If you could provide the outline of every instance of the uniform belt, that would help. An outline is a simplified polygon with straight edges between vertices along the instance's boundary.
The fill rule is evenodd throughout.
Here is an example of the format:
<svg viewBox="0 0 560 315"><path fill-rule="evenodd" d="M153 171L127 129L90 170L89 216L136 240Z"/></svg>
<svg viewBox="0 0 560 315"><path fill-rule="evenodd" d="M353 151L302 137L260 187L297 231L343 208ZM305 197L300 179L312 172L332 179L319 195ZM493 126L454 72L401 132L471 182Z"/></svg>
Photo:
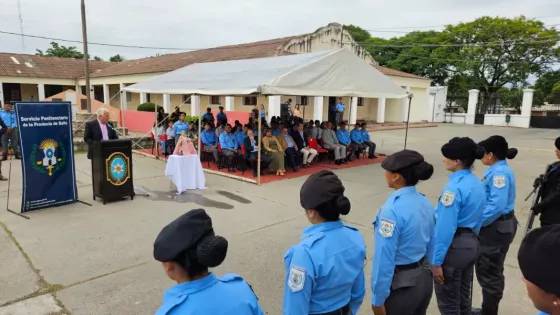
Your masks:
<svg viewBox="0 0 560 315"><path fill-rule="evenodd" d="M512 211L506 214L501 215L496 221L500 220L503 221L511 219L514 217L514 210L512 210Z"/></svg>
<svg viewBox="0 0 560 315"><path fill-rule="evenodd" d="M330 312L326 313L314 314L312 315L346 315L350 314L350 308L348 303L347 305L337 310Z"/></svg>
<svg viewBox="0 0 560 315"><path fill-rule="evenodd" d="M399 265L395 266L395 268L397 271L401 271L406 270L415 269L421 266L423 261L424 261L424 258L422 258L422 259L416 262L409 264L403 265Z"/></svg>

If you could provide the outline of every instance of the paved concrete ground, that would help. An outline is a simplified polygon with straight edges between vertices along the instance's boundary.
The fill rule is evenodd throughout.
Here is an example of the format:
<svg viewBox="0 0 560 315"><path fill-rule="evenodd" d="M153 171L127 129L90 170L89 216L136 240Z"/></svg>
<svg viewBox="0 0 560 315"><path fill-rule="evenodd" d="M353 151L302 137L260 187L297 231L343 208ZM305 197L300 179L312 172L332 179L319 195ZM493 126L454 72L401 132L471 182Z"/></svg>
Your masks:
<svg viewBox="0 0 560 315"><path fill-rule="evenodd" d="M307 223L299 206L299 189L305 177L271 183L260 187L217 176L207 176L208 189L176 197L170 190L170 182L163 177L164 163L135 155L134 166L135 184L150 191L151 197L138 197L133 201L124 201L105 205L91 200L90 167L84 155L76 155L78 189L82 200L94 203L93 207L77 204L30 213L30 221L0 210L0 306L0 315L41 314L153 314L160 304L162 292L174 283L167 279L160 265L152 259L152 244L157 234L164 225L190 209L205 207L213 219L216 231L230 240L230 249L225 263L214 271L220 275L227 272L239 273L253 285L267 314L281 314L281 306L284 274L282 258L285 251L296 242ZM436 128L411 129L409 134L408 148L420 151L437 168L433 178L418 187L435 203L448 177L441 163L440 146L452 136L471 136L477 141L494 134L502 134L520 151L518 157L510 163L516 171L518 187L517 211L522 227L526 221L529 203L522 200L531 188L533 178L541 172L546 164L554 160L553 141L558 134L555 130L531 130L453 125L442 125ZM369 279L373 241L371 223L389 193L380 165L374 165L343 170L338 172L345 185L353 207L346 221L360 229L367 243L369 261L366 270ZM506 288L501 314L535 314L534 310L526 295L515 257L523 233L518 233L506 262ZM391 153L403 148L405 130L377 132L372 133L380 152ZM18 161L13 161L10 207L19 210L21 197L21 170ZM7 186L4 181L0 186L0 204L6 203ZM370 314L369 289L360 314ZM474 300L477 305L480 301L480 289L476 286ZM429 314L438 314L434 298ZM475 171L480 176L485 167L477 163ZM9 164L4 162L1 170L7 175Z"/></svg>

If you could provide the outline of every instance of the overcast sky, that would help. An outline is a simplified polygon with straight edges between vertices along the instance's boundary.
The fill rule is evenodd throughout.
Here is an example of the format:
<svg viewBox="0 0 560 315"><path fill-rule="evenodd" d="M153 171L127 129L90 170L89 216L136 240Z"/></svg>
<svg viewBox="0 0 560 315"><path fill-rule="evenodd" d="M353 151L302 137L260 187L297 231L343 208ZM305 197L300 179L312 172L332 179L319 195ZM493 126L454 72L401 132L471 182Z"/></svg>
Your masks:
<svg viewBox="0 0 560 315"><path fill-rule="evenodd" d="M357 25L369 30L383 29L402 32L411 30L402 27L414 27L440 25L472 20L483 15L511 17L522 15L529 17L541 17L546 24L560 24L560 0L554 0L384 0L197 0L86 0L89 42L159 47L204 48L263 40L312 32L318 28L332 22ZM0 0L0 31L20 33L20 16L18 12L18 1L20 4L23 33L34 35L75 40L81 40L80 0ZM35 53L35 49L47 49L51 40L24 38L17 36L0 34L0 52ZM106 58L119 53L129 59L174 52L166 50L135 49L89 45L90 54ZM374 36L389 37L403 34L387 32L373 32ZM82 50L81 44L59 42L64 45L78 46Z"/></svg>

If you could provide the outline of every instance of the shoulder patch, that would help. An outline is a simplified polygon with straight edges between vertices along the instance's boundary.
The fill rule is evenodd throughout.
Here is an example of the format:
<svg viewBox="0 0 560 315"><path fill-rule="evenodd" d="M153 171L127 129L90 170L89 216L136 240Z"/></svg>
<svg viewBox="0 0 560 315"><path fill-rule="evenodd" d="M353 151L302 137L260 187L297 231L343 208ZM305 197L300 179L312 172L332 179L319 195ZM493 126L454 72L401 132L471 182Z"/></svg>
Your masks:
<svg viewBox="0 0 560 315"><path fill-rule="evenodd" d="M222 282L242 281L244 280L241 276L234 274L226 274L219 279Z"/></svg>
<svg viewBox="0 0 560 315"><path fill-rule="evenodd" d="M500 189L506 186L506 183L505 176L494 176L493 179L493 184L496 188Z"/></svg>
<svg viewBox="0 0 560 315"><path fill-rule="evenodd" d="M442 204L443 205L447 207L452 205L455 199L455 193L454 193L450 191L445 191L442 195L440 200Z"/></svg>
<svg viewBox="0 0 560 315"><path fill-rule="evenodd" d="M379 233L382 237L387 238L389 238L393 236L394 231L396 223L393 221L382 218L380 218L379 227Z"/></svg>
<svg viewBox="0 0 560 315"><path fill-rule="evenodd" d="M302 290L305 284L306 272L305 268L300 267L292 265L290 269L290 272L288 278L288 285L292 292L297 292Z"/></svg>

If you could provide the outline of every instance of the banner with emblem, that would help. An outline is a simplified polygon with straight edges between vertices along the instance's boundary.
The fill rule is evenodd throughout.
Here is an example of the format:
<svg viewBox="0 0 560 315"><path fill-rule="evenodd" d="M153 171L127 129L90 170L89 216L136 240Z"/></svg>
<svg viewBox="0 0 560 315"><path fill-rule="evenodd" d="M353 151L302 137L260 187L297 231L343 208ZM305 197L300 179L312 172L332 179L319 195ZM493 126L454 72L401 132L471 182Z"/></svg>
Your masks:
<svg viewBox="0 0 560 315"><path fill-rule="evenodd" d="M24 102L15 104L15 109L19 130L19 140L22 157L23 190L21 211L25 212L76 202L78 198L77 191L74 158L72 128L72 111L70 102Z"/></svg>

